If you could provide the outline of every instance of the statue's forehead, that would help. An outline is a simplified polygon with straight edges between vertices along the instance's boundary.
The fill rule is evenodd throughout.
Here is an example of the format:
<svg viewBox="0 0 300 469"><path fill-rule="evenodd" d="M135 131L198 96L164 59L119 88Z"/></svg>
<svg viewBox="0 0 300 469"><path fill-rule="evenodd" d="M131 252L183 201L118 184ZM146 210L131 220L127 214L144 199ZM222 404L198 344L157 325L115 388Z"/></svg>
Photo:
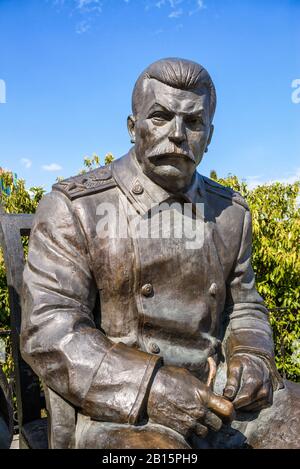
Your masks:
<svg viewBox="0 0 300 469"><path fill-rule="evenodd" d="M155 79L147 79L145 85L144 91L146 94L146 99L148 108L154 104L158 103L171 110L186 112L196 112L200 110L205 109L208 102L208 97L207 88L203 87L196 90L183 90L171 87Z"/></svg>

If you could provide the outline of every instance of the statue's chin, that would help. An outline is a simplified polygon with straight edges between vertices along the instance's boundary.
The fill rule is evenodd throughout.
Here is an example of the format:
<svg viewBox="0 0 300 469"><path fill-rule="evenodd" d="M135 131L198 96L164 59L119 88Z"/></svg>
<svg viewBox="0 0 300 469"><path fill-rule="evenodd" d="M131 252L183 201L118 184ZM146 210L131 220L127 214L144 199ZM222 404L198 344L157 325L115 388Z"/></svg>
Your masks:
<svg viewBox="0 0 300 469"><path fill-rule="evenodd" d="M172 192L176 192L188 186L192 178L192 173L191 175L179 168L172 165L161 165L155 168L149 175L151 179L162 187Z"/></svg>
<svg viewBox="0 0 300 469"><path fill-rule="evenodd" d="M181 168L172 165L166 164L165 165L161 165L155 169L154 173L161 177L162 178L168 178L166 179L172 178L176 179L183 178L184 174Z"/></svg>
<svg viewBox="0 0 300 469"><path fill-rule="evenodd" d="M163 155L152 161L147 157L137 158L143 172L154 182L165 189L171 192L177 192L188 186L190 183L196 167L194 163L186 158L181 157L177 155Z"/></svg>

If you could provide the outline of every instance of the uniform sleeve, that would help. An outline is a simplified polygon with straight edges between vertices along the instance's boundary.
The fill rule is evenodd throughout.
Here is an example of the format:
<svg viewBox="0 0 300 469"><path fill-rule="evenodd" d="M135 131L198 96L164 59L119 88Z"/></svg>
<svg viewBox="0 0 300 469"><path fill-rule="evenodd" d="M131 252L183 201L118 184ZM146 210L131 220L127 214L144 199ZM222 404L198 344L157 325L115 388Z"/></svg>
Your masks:
<svg viewBox="0 0 300 469"><path fill-rule="evenodd" d="M80 224L72 209L72 202L60 192L54 191L42 199L37 210L30 238L28 258L23 277L21 348L23 357L41 378L45 384L82 411L93 418L115 422L128 423L136 423L143 410L152 378L159 364L160 358L128 347L121 343L112 343L95 325L92 313L97 292L89 261L89 254L84 234Z"/></svg>
<svg viewBox="0 0 300 469"><path fill-rule="evenodd" d="M264 360L270 371L275 389L281 386L282 380L276 368L274 360L274 347L272 329L269 320L268 310L266 308L261 297L258 293L255 286L255 278L251 263L252 239L252 230L251 215L249 210L245 210L243 230L242 235L239 253L231 276L228 283L227 294L227 310L229 313L229 323L227 332L226 347L227 360L230 360L234 354L243 352L258 355Z"/></svg>

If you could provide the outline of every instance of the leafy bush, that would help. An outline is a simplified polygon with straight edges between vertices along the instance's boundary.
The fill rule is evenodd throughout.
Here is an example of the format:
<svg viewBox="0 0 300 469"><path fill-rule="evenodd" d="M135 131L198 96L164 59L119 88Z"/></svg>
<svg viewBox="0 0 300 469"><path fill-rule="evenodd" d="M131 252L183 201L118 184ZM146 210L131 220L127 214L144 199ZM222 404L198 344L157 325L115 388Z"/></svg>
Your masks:
<svg viewBox="0 0 300 469"><path fill-rule="evenodd" d="M87 157L89 156L84 157L84 168L79 172L81 173L85 173L88 171L86 170L91 170L96 168L100 166L100 157L95 153L91 156L93 157ZM112 153L107 153L104 158L104 162L106 166L107 165L111 163L114 159L114 157Z"/></svg>
<svg viewBox="0 0 300 469"><path fill-rule="evenodd" d="M300 381L300 243L300 209L298 199L300 192L300 181L290 184L284 184L277 182L262 185L250 190L245 182L240 182L236 176L230 176L224 179L218 179L215 173L215 179L220 183L240 192L245 198L252 213L253 235L253 247L252 264L255 272L257 288L270 311L270 318L273 329L276 355L276 365L280 372L289 379L296 381Z"/></svg>
<svg viewBox="0 0 300 469"><path fill-rule="evenodd" d="M42 187L33 187L27 190L25 186L25 181L21 179L15 180L11 172L1 172L2 185L6 188L5 192L0 193L0 204L6 213L34 213L39 202L45 192ZM0 329L7 330L10 328L10 315L7 284L5 268L2 249L0 247ZM4 341L6 352L6 361L1 367L7 378L12 391L12 395L15 414L16 416L16 395L13 390L14 384L13 374L14 366L12 355L10 335L0 337L3 344ZM25 252L26 252L28 240L24 237L23 242Z"/></svg>
<svg viewBox="0 0 300 469"><path fill-rule="evenodd" d="M12 173L8 172L4 172L1 176L6 187L9 188L9 195L4 192L0 193L0 204L7 213L34 213L39 202L45 191L42 187L33 187L27 190L25 186L25 181L22 179L18 179L14 181ZM5 269L2 251L0 247L0 328L9 328L9 312L8 295Z"/></svg>

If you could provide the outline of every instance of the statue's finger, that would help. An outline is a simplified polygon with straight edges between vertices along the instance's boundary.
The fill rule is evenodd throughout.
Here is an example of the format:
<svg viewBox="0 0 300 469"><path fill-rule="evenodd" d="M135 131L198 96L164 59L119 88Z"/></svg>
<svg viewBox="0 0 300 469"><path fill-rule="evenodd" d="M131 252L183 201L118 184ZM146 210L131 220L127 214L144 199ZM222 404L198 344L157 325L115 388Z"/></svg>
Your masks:
<svg viewBox="0 0 300 469"><path fill-rule="evenodd" d="M252 381L245 382L245 383L240 390L233 402L235 409L241 409L249 405L257 400L257 395L259 390L261 386L261 383L252 379L250 380Z"/></svg>
<svg viewBox="0 0 300 469"><path fill-rule="evenodd" d="M269 406L266 402L265 400L261 400L253 402L249 405L245 406L240 409L241 412L255 412L260 410Z"/></svg>
<svg viewBox="0 0 300 469"><path fill-rule="evenodd" d="M248 405L244 406L242 410L254 412L255 411L260 410L272 404L273 391L271 385L264 385L258 393L254 401Z"/></svg>
<svg viewBox="0 0 300 469"><path fill-rule="evenodd" d="M205 438L207 436L208 430L205 426L199 423L196 423L195 425L194 432L201 438Z"/></svg>
<svg viewBox="0 0 300 469"><path fill-rule="evenodd" d="M272 404L273 402L273 389L272 384L268 381L269 382L265 383L264 384L260 390L258 391L257 398L259 400L265 400L267 403Z"/></svg>
<svg viewBox="0 0 300 469"><path fill-rule="evenodd" d="M215 431L219 431L222 426L222 421L217 415L212 412L208 410L203 420L203 423L210 428Z"/></svg>
<svg viewBox="0 0 300 469"><path fill-rule="evenodd" d="M234 399L238 392L240 385L241 378L242 372L242 365L241 363L238 365L233 365L229 367L227 380L226 385L223 392L224 397L225 397L230 400L234 400Z"/></svg>
<svg viewBox="0 0 300 469"><path fill-rule="evenodd" d="M224 421L231 421L234 419L235 415L234 407L232 403L223 397L217 395L213 393L211 393L208 400L207 407Z"/></svg>

